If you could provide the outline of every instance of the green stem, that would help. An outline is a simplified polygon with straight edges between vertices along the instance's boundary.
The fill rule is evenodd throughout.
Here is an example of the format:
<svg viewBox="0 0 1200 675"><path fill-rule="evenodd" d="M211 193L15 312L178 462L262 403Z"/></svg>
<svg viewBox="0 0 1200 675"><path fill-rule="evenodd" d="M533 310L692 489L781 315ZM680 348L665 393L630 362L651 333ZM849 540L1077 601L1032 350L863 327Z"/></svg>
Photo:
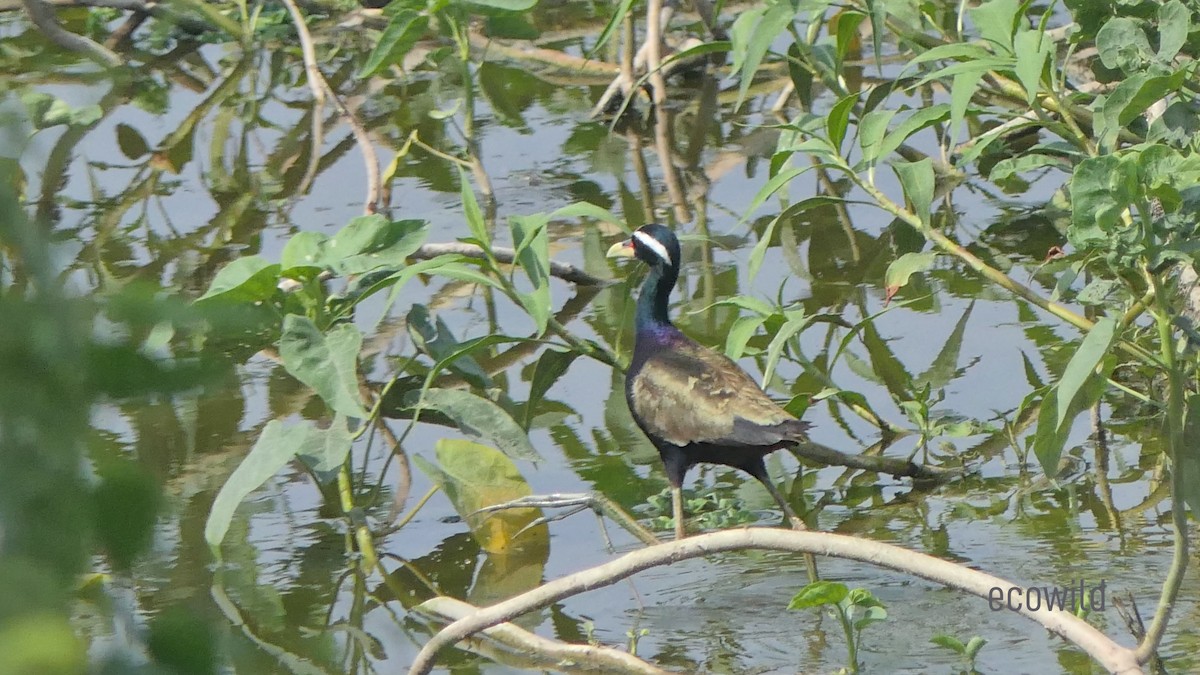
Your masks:
<svg viewBox="0 0 1200 675"><path fill-rule="evenodd" d="M351 478L348 458L339 470L338 479L339 496L341 507L351 524L357 546L363 557L363 570L367 571L379 568L378 558L369 529L363 523L355 523L355 519L352 514L354 507Z"/></svg>
<svg viewBox="0 0 1200 675"><path fill-rule="evenodd" d="M1168 378L1167 420L1168 424L1168 453L1171 460L1171 513L1175 533L1171 566L1164 582L1157 609L1150 626L1135 651L1135 657L1139 663L1146 663L1153 658L1164 635L1186 572L1189 554L1188 525L1183 496L1185 488L1179 463L1182 453L1187 451L1184 445L1184 383L1178 367L1171 319L1166 307L1158 275L1150 274L1150 279L1153 283L1156 300L1155 318L1159 333L1160 347Z"/></svg>

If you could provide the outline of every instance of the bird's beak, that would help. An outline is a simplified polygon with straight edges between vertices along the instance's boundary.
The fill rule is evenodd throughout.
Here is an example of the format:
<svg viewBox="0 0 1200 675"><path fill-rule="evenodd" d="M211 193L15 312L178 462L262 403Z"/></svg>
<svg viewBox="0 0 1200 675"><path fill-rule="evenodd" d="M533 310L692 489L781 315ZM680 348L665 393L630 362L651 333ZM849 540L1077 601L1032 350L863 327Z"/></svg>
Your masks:
<svg viewBox="0 0 1200 675"><path fill-rule="evenodd" d="M630 258L635 257L634 245L632 239L628 239L615 244L607 251L606 258Z"/></svg>

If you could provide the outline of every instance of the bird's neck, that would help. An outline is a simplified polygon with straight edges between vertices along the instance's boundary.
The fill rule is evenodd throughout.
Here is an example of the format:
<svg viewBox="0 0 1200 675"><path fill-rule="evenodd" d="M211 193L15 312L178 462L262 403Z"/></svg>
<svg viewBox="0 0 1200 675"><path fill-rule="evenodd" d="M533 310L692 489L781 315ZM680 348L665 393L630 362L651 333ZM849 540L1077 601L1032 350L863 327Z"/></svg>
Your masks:
<svg viewBox="0 0 1200 675"><path fill-rule="evenodd" d="M636 325L639 331L673 328L668 316L669 298L678 277L678 269L664 265L654 265L643 285L637 304Z"/></svg>

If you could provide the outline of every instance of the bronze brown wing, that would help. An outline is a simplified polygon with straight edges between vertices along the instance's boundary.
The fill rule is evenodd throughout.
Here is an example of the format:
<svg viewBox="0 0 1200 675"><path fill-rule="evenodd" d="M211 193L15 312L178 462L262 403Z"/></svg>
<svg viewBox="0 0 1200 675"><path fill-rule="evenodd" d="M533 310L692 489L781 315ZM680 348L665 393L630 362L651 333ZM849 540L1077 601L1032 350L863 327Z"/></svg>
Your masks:
<svg viewBox="0 0 1200 675"><path fill-rule="evenodd" d="M802 439L808 425L797 420L772 401L745 372L726 356L690 342L655 352L647 359L632 383L630 404L650 435L677 446L696 444L731 447L765 447Z"/></svg>

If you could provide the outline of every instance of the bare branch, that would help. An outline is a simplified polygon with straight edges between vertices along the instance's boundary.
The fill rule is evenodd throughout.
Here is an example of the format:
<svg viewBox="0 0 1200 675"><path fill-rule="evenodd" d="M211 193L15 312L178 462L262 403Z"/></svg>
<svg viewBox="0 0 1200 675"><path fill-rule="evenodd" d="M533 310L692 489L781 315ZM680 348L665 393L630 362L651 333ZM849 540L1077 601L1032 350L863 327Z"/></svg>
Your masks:
<svg viewBox="0 0 1200 675"><path fill-rule="evenodd" d="M428 259L447 254L460 255L477 259L487 259L486 253L476 245L458 242L444 243L425 244L410 256L419 259ZM573 265L550 260L549 271L551 275L579 285L606 285L613 282L595 277ZM515 250L508 248L494 246L491 250L493 259L503 264L513 264L516 258Z"/></svg>
<svg viewBox="0 0 1200 675"><path fill-rule="evenodd" d="M585 591L609 585L644 570L685 560L727 551L757 549L816 554L859 561L919 577L984 598L989 598L994 587L1006 592L1016 584L945 560L884 543L835 534L758 528L749 528L702 535L641 549L604 564L552 581L532 590L478 611L453 623L434 636L420 651L409 671L409 675L424 675L430 671L440 650L478 632ZM1143 672L1132 650L1119 645L1097 629L1069 612L1048 609L1032 610L1025 606L1017 612L1078 646L1109 671L1126 675Z"/></svg>
<svg viewBox="0 0 1200 675"><path fill-rule="evenodd" d="M52 8L40 0L23 0L23 5L32 22L51 42L64 49L82 54L106 67L119 67L124 63L120 56L102 45L86 37L68 31L59 24Z"/></svg>

